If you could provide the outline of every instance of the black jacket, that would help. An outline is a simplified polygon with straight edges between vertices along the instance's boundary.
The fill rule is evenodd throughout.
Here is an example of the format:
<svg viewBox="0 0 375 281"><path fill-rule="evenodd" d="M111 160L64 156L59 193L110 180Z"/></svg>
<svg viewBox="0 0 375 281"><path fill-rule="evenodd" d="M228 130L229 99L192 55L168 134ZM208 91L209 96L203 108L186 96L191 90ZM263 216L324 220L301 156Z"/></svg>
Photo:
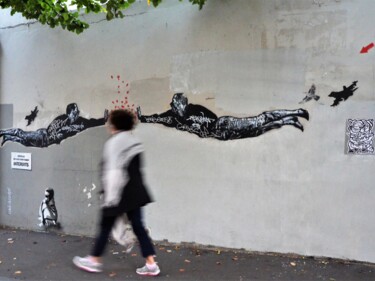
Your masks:
<svg viewBox="0 0 375 281"><path fill-rule="evenodd" d="M137 153L130 162L127 168L127 172L129 176L129 180L125 186L122 193L120 202L119 202L118 206L112 207L104 207L103 212L105 216L116 216L136 209L144 206L149 203L153 201L143 181L143 177L141 169L142 159L142 155Z"/></svg>

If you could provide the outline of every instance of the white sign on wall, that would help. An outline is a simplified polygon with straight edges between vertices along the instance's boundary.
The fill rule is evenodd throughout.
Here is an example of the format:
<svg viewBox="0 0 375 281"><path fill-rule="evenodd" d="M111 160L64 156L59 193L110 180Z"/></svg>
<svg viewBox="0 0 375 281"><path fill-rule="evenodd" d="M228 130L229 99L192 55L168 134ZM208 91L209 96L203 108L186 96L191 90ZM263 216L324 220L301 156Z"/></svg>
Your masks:
<svg viewBox="0 0 375 281"><path fill-rule="evenodd" d="M12 152L11 155L11 168L14 169L31 170L31 153L26 153Z"/></svg>

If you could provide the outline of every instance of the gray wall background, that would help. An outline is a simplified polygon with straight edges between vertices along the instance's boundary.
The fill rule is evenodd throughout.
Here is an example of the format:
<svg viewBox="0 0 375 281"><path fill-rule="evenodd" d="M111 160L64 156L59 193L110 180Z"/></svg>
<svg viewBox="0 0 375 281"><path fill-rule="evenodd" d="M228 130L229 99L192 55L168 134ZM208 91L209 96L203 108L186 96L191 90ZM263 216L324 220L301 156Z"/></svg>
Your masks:
<svg viewBox="0 0 375 281"><path fill-rule="evenodd" d="M15 17L8 17L9 11L0 11L0 82L1 128L15 127L30 130L46 127L53 118L63 113L68 103L77 102L83 117L101 118L105 108L113 109L115 101L127 94L131 104L140 105L144 114L166 112L174 92L183 91L191 103L200 104L214 111L217 115L252 116L267 110L306 108L310 114L310 121L302 120L305 129L304 133L291 126L272 131L259 137L225 142L200 137L159 125L139 124L134 133L142 139L146 148L145 178L157 201L146 208L146 220L155 240L167 239L171 242L191 242L251 250L333 257L375 262L374 221L374 155L361 156L344 154L346 119L375 119L374 68L374 49L367 54L359 54L361 48L375 40L373 25L374 1L298 0L209 0L201 12L190 3L168 0L155 10L144 1L139 1L128 11L125 20L103 21L103 15L84 16L91 24L90 29L78 36L58 28L53 29ZM54 188L60 223L66 233L94 236L99 204L96 193L99 188L98 165L107 133L105 127L92 128L49 148L28 148L11 142L0 148L0 224L37 230L39 205L46 187ZM11 170L10 165L10 152L28 152L32 154L33 171ZM335 107L329 107L334 100L327 95L332 91L339 91L357 79L359 88L351 98ZM314 82L321 100L299 104ZM40 111L36 121L26 128L25 118L36 105ZM117 85L121 85L121 94L117 93Z"/></svg>

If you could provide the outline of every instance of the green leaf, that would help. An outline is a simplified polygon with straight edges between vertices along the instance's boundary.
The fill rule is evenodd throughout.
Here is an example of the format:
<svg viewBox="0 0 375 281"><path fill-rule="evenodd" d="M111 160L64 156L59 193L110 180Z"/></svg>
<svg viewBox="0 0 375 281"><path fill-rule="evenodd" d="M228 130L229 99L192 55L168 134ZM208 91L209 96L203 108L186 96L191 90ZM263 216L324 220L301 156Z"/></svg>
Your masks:
<svg viewBox="0 0 375 281"><path fill-rule="evenodd" d="M113 13L111 11L107 11L106 19L108 20L112 20L114 17Z"/></svg>
<svg viewBox="0 0 375 281"><path fill-rule="evenodd" d="M21 13L26 19L34 19L39 21L40 23L49 25L52 28L58 26L69 31L79 34L88 28L89 28L89 24L79 19L80 15L79 11L83 10L87 13L105 13L107 21L116 18L123 18L124 16L122 10L126 9L136 2L136 0L72 0L69 6L76 5L77 9L76 11L68 11L67 0L0 0L0 9L10 8L10 15L12 16L17 13ZM190 0L188 1L194 5L199 5L199 9L201 9L207 0ZM157 7L163 0L150 0L154 7Z"/></svg>

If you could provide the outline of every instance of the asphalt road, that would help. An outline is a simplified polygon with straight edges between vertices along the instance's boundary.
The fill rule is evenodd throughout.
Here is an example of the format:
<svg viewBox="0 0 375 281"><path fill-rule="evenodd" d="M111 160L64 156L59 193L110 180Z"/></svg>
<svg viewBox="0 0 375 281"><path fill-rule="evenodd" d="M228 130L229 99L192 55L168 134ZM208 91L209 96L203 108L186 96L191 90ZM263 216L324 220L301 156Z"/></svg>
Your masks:
<svg viewBox="0 0 375 281"><path fill-rule="evenodd" d="M145 280L149 279L174 281L181 280L292 280L303 281L307 280L348 281L375 281L375 264L369 264L340 260L286 255L254 253L215 248L205 248L188 244L180 245L174 245L164 242L156 243L157 260L162 272L158 277L138 276L135 272L136 268L142 266L144 262L137 247L129 254L124 253L122 246L112 242L108 246L104 260L104 273L87 273L76 268L72 263L72 258L77 255L84 256L90 251L94 239L88 237L72 236L55 233L46 233L0 228L0 281L21 280L33 280L37 281L48 280L91 280Z"/></svg>

